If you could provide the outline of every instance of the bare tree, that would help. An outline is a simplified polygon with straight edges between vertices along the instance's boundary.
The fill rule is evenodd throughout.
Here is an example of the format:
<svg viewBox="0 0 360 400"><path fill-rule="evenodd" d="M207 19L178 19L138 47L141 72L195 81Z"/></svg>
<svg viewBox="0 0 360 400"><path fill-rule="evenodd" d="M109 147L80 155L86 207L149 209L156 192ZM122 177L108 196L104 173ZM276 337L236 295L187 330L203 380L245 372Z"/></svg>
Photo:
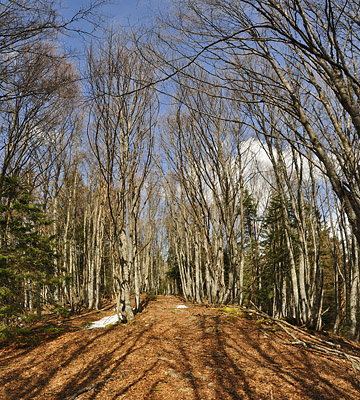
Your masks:
<svg viewBox="0 0 360 400"><path fill-rule="evenodd" d="M268 1L186 0L174 3L175 13L164 22L165 29L161 36L162 42L169 50L168 57L164 58L164 52L158 55L158 64L165 75L164 79L172 79L176 76L184 76L202 84L204 79L192 73L191 65L200 70L207 70L212 77L216 77L216 86L223 88L223 97L237 98L246 117L259 113L258 104L266 104L270 108L261 116L267 119L269 110L277 115L284 130L270 124L270 130L264 130L259 126L251 126L257 134L270 135L273 130L295 150L315 163L327 176L345 211L353 232L358 242L360 238L360 179L358 166L360 157L359 138L360 131L358 63L359 31L358 26L359 2L337 2L330 0L321 3L309 0L297 0L285 2ZM308 297L301 281L299 296L305 308L318 295ZM306 241L302 240L304 260L306 264ZM300 223L298 227L300 236L305 237ZM355 264L351 275L357 281ZM313 288L311 293L322 292L319 288ZM316 276L320 269L314 268ZM248 122L245 116L242 123ZM207 80L210 85L215 81Z"/></svg>
<svg viewBox="0 0 360 400"><path fill-rule="evenodd" d="M1 131L1 176L14 175L19 175L31 165L34 175L41 173L46 161L49 150L61 153L68 143L66 138L73 129L67 126L71 118L73 103L77 94L77 88L75 84L76 74L71 63L65 61L61 55L57 54L54 48L48 44L42 43L31 53L25 53L23 58L18 57L15 62L21 64L21 68L18 72L7 79L6 86L9 92L14 93L14 98L0 104L0 115L2 120Z"/></svg>
<svg viewBox="0 0 360 400"><path fill-rule="evenodd" d="M107 202L111 218L112 230L111 245L116 258L114 274L117 283L118 301L118 310L124 321L134 317L130 302L130 296L134 285L136 304L135 308L139 309L139 298L140 294L138 256L139 251L138 226L141 210L141 198L146 180L150 171L151 165L154 129L154 116L157 110L157 101L152 89L136 91L131 95L124 95L133 89L140 88L152 75L149 65L142 64L134 48L117 34L110 32L107 38L106 46L102 46L96 51L92 47L89 53L89 91L91 98L91 111L89 115L89 136L106 188Z"/></svg>
<svg viewBox="0 0 360 400"><path fill-rule="evenodd" d="M1 120L0 149L1 176L18 175L23 168L34 168L35 177L52 157L46 157L47 152L53 153L53 160L62 152L67 144L67 139L58 137L70 134L70 110L75 108L73 102L78 93L78 87L75 81L79 78L73 64L69 59L69 55L59 49L58 38L60 34L81 33L79 22L89 21L88 28L94 28L99 20L94 14L103 2L98 0L91 2L86 6L80 8L68 19L62 15L57 1L22 1L0 1L0 116Z"/></svg>
<svg viewBox="0 0 360 400"><path fill-rule="evenodd" d="M356 106L358 100L357 55L355 50L358 40L357 17L360 6L359 2L343 3L328 1L321 4L311 1L274 2L270 1L246 1L206 0L200 2L189 0L180 3L176 20L169 22L179 35L171 47L177 46L185 60L182 65L168 63L179 73L187 74L186 66L190 61L210 70L222 80L224 86L237 91L240 100L247 101L246 94L250 91L257 96L257 101L267 102L282 110L285 119L295 118L298 123L295 132L296 140L311 148L322 164L337 194L344 202L347 214L355 233L359 230L360 213L358 189L359 185L358 162L359 112Z"/></svg>
<svg viewBox="0 0 360 400"><path fill-rule="evenodd" d="M210 302L224 303L231 301L241 302L243 294L244 264L244 211L242 206L245 195L243 176L246 147L242 145L244 131L239 125L227 121L231 115L231 105L218 94L216 89L212 85L198 87L187 80L180 80L178 97L182 98L182 106L169 118L167 126L164 130L164 148L167 155L170 173L167 191L174 204L170 206L170 212L175 223L174 230L178 239L172 243L178 262L184 295L199 302L205 292Z"/></svg>

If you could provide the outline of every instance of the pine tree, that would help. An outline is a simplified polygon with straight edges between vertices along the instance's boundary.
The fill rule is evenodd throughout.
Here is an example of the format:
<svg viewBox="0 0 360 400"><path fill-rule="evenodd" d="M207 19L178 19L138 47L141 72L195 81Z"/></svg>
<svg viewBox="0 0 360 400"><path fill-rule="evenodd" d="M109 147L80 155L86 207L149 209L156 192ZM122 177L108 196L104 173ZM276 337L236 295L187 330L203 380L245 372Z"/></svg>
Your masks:
<svg viewBox="0 0 360 400"><path fill-rule="evenodd" d="M31 194L31 189L27 186L17 177L3 177L0 183L0 300L0 320L10 322L13 317L20 314L29 309L36 308L39 315L41 311L41 290L43 285L51 283L51 279L54 278L54 261L53 238L44 234L45 227L51 223L43 212L41 205L35 202Z"/></svg>
<svg viewBox="0 0 360 400"><path fill-rule="evenodd" d="M259 283L259 266L260 268L259 259L259 239L256 225L258 218L258 213L256 201L248 189L245 189L244 194L243 206L244 212L244 248L246 256L245 257L247 266L245 274L246 286L248 286L247 295L247 301L257 303L256 294Z"/></svg>
<svg viewBox="0 0 360 400"><path fill-rule="evenodd" d="M285 317L287 315L289 276L289 256L285 238L285 230L283 222L283 214L281 210L282 205L279 195L272 196L269 206L266 211L264 218L262 249L263 258L262 259L262 285L258 292L258 300L266 311L275 316ZM289 215L292 215L290 204L288 206Z"/></svg>

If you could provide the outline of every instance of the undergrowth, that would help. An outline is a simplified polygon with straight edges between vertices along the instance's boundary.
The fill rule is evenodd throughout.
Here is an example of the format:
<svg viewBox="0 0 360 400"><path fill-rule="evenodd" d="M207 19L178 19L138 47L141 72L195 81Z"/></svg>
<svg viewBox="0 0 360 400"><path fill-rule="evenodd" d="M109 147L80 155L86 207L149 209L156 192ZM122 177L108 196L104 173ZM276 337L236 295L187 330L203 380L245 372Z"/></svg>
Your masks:
<svg viewBox="0 0 360 400"><path fill-rule="evenodd" d="M0 345L8 344L12 344L24 346L35 346L42 340L43 340L57 335L64 330L56 324L48 321L46 321L47 315L40 316L36 314L30 314L19 317L15 323L0 323ZM54 310L58 317L64 317L68 314L61 314L62 309L58 312Z"/></svg>

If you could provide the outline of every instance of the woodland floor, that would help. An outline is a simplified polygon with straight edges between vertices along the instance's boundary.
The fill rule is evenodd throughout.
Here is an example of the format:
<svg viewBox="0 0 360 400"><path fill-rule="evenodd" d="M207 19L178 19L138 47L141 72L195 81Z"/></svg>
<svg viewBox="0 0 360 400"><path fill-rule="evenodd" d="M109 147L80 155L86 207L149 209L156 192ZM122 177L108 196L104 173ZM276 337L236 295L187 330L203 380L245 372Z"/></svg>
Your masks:
<svg viewBox="0 0 360 400"><path fill-rule="evenodd" d="M294 335L303 341L329 349L333 348L354 356L360 356L360 345L332 336L320 336L327 341L335 343L338 347L319 342L314 336L286 327L288 333L277 324L263 318L243 313L228 312L208 306L185 303L179 298L159 296L156 301L150 301L132 323L91 330L83 328L86 323L115 313L111 310L95 312L66 321L55 321L62 329L60 333L46 336L29 346L4 344L0 347L0 400L34 399L43 400L135 399L179 400L266 399L320 399L324 400L345 399L360 399L360 386L351 361L345 357L330 355L299 344L289 344L296 341ZM179 304L186 304L188 308L176 309Z"/></svg>

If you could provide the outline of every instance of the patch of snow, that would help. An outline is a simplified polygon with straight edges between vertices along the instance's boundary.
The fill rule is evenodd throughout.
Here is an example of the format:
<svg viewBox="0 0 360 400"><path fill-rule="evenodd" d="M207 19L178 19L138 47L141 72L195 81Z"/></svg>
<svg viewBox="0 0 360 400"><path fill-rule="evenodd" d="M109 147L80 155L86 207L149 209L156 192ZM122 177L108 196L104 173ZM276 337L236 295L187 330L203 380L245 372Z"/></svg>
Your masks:
<svg viewBox="0 0 360 400"><path fill-rule="evenodd" d="M91 323L91 325L87 328L90 329L100 328L104 328L108 325L114 324L118 322L119 319L117 314L114 315L105 317L97 321Z"/></svg>
<svg viewBox="0 0 360 400"><path fill-rule="evenodd" d="M176 308L179 309L184 309L189 308L185 305L177 305Z"/></svg>

